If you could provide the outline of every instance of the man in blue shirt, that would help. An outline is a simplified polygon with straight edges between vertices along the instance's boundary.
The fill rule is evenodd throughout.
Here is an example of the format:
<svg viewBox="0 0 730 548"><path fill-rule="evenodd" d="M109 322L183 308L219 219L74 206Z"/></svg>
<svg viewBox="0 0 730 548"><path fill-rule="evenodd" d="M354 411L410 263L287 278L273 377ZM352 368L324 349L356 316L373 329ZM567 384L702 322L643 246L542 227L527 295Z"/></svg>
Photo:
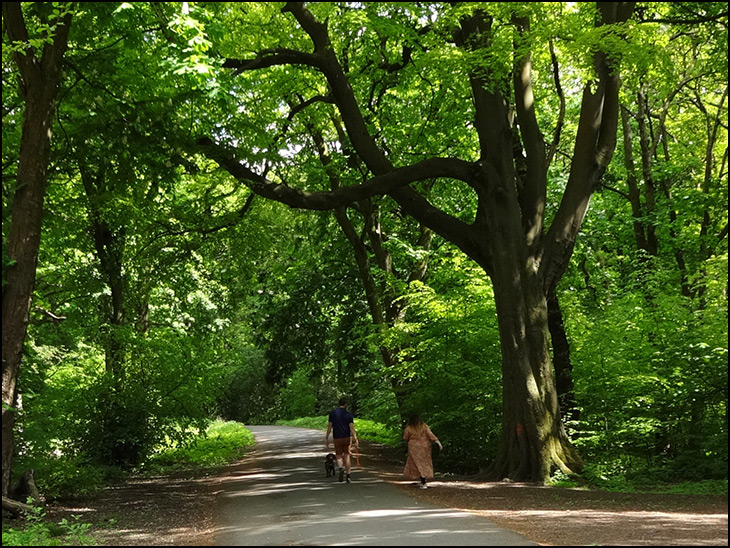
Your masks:
<svg viewBox="0 0 730 548"><path fill-rule="evenodd" d="M339 407L333 410L329 414L329 420L325 440L325 446L329 449L329 436L332 431L333 435L334 448L337 461L339 468L339 481L343 482L343 474L346 473L346 479L347 483L351 483L350 474L351 468L350 451L351 437L357 447L359 443L354 426L354 417L347 409L347 399L343 396L339 401Z"/></svg>

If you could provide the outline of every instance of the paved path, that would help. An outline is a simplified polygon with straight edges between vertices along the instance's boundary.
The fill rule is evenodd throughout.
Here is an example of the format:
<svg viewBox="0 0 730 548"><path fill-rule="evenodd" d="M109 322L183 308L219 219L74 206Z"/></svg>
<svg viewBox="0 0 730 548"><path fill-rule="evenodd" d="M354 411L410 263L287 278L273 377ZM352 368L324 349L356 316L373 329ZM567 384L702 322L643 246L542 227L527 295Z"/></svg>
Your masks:
<svg viewBox="0 0 730 548"><path fill-rule="evenodd" d="M415 500L399 489L363 469L353 468L353 484L339 483L336 478L325 478L323 433L315 430L274 426L250 427L256 436L257 446L242 463L221 480L218 511L222 526L215 540L217 546L484 546L536 545L515 532L501 529L486 519L466 512L441 508Z"/></svg>

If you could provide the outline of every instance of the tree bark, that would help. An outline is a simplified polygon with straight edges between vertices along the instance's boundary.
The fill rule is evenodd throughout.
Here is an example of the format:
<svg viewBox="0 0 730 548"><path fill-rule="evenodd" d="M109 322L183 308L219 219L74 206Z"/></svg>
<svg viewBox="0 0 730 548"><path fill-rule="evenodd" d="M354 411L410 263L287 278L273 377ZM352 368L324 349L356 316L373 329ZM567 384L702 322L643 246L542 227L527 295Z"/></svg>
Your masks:
<svg viewBox="0 0 730 548"><path fill-rule="evenodd" d="M19 48L14 55L20 74L20 83L25 106L17 176L17 186L13 200L7 252L12 263L5 272L6 284L3 288L2 315L2 493L6 495L9 487L13 455L13 433L15 418L16 385L27 329L40 243L43 206L47 183L47 169L50 153L52 125L58 86L62 76L61 68L71 22L71 13L67 12L50 24L58 26L52 40L45 44L40 60L28 43L28 34L20 3L3 2L4 27L12 43Z"/></svg>
<svg viewBox="0 0 730 548"><path fill-rule="evenodd" d="M36 504L41 501L41 496L35 482L33 469L27 470L17 479L9 490L10 497L22 503L28 503L29 498Z"/></svg>
<svg viewBox="0 0 730 548"><path fill-rule="evenodd" d="M714 151L719 129L723 122L723 117L727 120L726 111L724 105L728 97L728 88L726 84L721 102L718 106L714 116L709 114L698 92L696 103L705 116L706 120L707 141L705 155L705 170L701 190L704 195L709 195L710 189L713 183ZM703 212L703 219L700 230L701 242L699 253L703 260L713 255L715 244L710 234L712 223L712 216L710 210L706 205ZM700 307L704 309L706 305L705 298L705 284L700 284L696 291L696 295ZM727 223L715 242L721 241L723 232L727 236Z"/></svg>
<svg viewBox="0 0 730 548"><path fill-rule="evenodd" d="M3 495L2 498L2 509L9 512L15 516L18 517L24 514L29 514L33 511L33 507L27 504L22 503L9 498Z"/></svg>
<svg viewBox="0 0 730 548"><path fill-rule="evenodd" d="M649 218L645 224L646 234L647 252L653 256L658 256L658 241L656 233L656 186L654 180L652 169L653 159L653 148L650 142L650 137L646 122L648 117L645 95L641 89L637 95L637 103L638 109L637 116L639 131L642 167L642 175L644 183L644 193L646 208L646 212Z"/></svg>
<svg viewBox="0 0 730 548"><path fill-rule="evenodd" d="M548 324L551 337L553 352L553 361L556 378L556 386L560 409L564 427L570 426L575 427L580 418L580 410L577 405L574 390L572 361L570 355L570 347L565 328L562 310L555 289L551 289L547 297L548 313Z"/></svg>
<svg viewBox="0 0 730 548"><path fill-rule="evenodd" d="M102 306L102 326L106 326L105 357L105 368L107 373L111 375L117 393L122 390L125 371L125 345L119 332L126 322L125 312L127 296L127 285L123 272L123 259L126 240L124 227L113 227L104 218L103 207L103 196L109 192L104 171L94 174L84 160L80 158L78 164L81 177L88 201L89 226L100 268L100 274L109 287L110 297L107 305Z"/></svg>

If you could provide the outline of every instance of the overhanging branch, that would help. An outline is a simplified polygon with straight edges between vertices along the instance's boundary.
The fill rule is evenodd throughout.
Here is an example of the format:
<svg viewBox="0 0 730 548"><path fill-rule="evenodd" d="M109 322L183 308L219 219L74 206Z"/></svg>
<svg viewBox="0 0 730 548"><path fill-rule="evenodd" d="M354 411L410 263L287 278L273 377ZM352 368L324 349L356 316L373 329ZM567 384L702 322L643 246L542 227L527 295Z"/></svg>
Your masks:
<svg viewBox="0 0 730 548"><path fill-rule="evenodd" d="M315 67L319 67L320 63L319 58L315 55L289 49L281 48L260 51L254 59L241 59L227 58L223 64L223 68L228 68L233 69L238 73L281 65L303 65Z"/></svg>
<svg viewBox="0 0 730 548"><path fill-rule="evenodd" d="M448 158L431 158L406 167L396 168L383 174L374 176L363 184L343 187L330 191L310 192L271 181L262 175L255 172L235 158L232 152L208 138L202 138L198 142L200 152L217 163L230 174L260 196L283 203L293 208L317 210L329 210L348 205L373 196L389 194L414 182L436 178L450 178L470 182L474 168L473 164L458 159Z"/></svg>

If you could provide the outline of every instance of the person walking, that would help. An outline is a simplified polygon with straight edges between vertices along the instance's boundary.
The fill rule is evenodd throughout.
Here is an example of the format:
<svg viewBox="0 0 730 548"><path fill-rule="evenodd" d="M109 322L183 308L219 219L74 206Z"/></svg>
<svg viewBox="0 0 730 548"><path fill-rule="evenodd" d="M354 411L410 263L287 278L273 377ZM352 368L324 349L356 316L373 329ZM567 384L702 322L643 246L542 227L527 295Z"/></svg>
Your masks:
<svg viewBox="0 0 730 548"><path fill-rule="evenodd" d="M404 475L409 478L420 479L420 489L427 489L427 479L431 479L434 475L431 451L431 445L434 441L442 451L443 447L438 438L434 435L427 424L417 415L412 415L409 420L405 429L403 439L408 442L408 455L406 464L404 470Z"/></svg>
<svg viewBox="0 0 730 548"><path fill-rule="evenodd" d="M338 482L342 482L346 473L346 483L351 483L351 469L350 446L353 441L357 448L359 443L354 425L354 419L353 414L346 409L348 403L346 398L342 397L339 401L339 407L333 410L329 414L328 425L325 440L325 446L329 449L329 434L333 434L334 449L339 470Z"/></svg>

